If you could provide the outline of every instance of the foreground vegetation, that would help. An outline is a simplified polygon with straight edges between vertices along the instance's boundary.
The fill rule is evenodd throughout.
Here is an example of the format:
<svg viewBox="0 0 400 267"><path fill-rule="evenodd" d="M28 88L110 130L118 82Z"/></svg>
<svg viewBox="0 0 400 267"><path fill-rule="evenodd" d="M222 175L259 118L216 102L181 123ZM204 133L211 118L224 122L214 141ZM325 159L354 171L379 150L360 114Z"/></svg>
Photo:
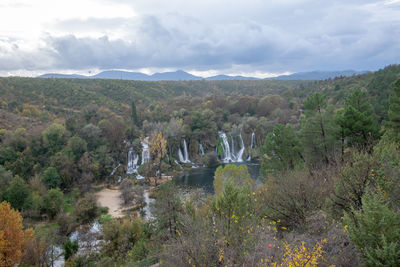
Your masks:
<svg viewBox="0 0 400 267"><path fill-rule="evenodd" d="M13 217L11 224L0 223L0 263L5 266L21 263L26 266L50 266L61 253L68 266L147 266L157 263L166 266L390 266L400 265L400 213L400 66L390 66L375 73L318 82L245 81L209 82L149 82L7 78L0 79L1 105L0 190L0 222ZM195 162L211 166L220 160L218 129L234 135L240 133L247 144L253 131L257 137L254 156L261 162L261 174L258 182L251 179L246 166L227 165L216 170L214 182L215 195L207 195L199 189L184 193L170 181L158 186L153 194L156 199L152 209L153 219L141 219L135 211L128 212L124 218L114 219L96 205L95 185L113 184L121 177L121 194L125 204L142 210L144 184L125 172L127 152L130 147L141 152L140 140L149 135L150 159L139 171L147 177L180 170L175 161L183 137L188 143L190 157ZM77 229L83 233L85 225L92 224L96 219L102 223L101 236L86 235L86 239L73 240L70 235ZM207 154L199 156L199 141L203 144ZM17 230L10 235L10 224ZM100 240L91 246L89 240ZM13 243L13 254L8 254Z"/></svg>

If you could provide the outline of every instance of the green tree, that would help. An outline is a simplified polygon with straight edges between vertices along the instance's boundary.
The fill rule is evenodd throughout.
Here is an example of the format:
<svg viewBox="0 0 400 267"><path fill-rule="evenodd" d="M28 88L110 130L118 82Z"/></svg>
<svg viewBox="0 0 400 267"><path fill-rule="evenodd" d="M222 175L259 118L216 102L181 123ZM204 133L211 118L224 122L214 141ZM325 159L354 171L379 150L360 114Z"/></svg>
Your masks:
<svg viewBox="0 0 400 267"><path fill-rule="evenodd" d="M265 154L262 158L262 170L265 174L269 172L279 171L286 170L291 170L304 161L302 154L302 149L299 138L297 137L296 133L293 128L289 125L275 124L273 131L268 133L264 144L261 148L261 151Z"/></svg>
<svg viewBox="0 0 400 267"><path fill-rule="evenodd" d="M235 185L231 180L226 182L222 192L216 196L212 206L213 212L216 216L216 226L218 230L224 237L227 243L227 246L231 246L239 248L245 236L244 232L240 235L241 229L246 229L246 225L251 216L254 214L254 201L252 198L251 190L249 186L245 186Z"/></svg>
<svg viewBox="0 0 400 267"><path fill-rule="evenodd" d="M344 222L348 227L349 237L361 254L361 256L367 266L400 266L400 212L390 208L381 193L367 193L362 198L362 210L355 211L352 216L346 214Z"/></svg>
<svg viewBox="0 0 400 267"><path fill-rule="evenodd" d="M89 223L95 219L97 217L99 210L97 205L95 196L92 194L86 194L85 197L81 198L75 203L74 210L74 214L76 217L77 221L81 223L82 224Z"/></svg>
<svg viewBox="0 0 400 267"><path fill-rule="evenodd" d="M30 205L30 191L28 186L24 180L18 176L15 176L12 180L8 189L5 194L5 198L9 203L10 201L11 206L16 209L21 210L28 208Z"/></svg>
<svg viewBox="0 0 400 267"><path fill-rule="evenodd" d="M44 208L47 214L52 218L54 218L58 213L58 212L62 210L64 206L64 196L60 189L56 188L54 189L50 189L47 194L44 198Z"/></svg>
<svg viewBox="0 0 400 267"><path fill-rule="evenodd" d="M93 150L103 143L103 141L101 138L102 131L99 127L93 124L90 123L86 125L80 130L80 135L87 143L87 147L89 150Z"/></svg>
<svg viewBox="0 0 400 267"><path fill-rule="evenodd" d="M133 122L136 126L140 126L140 123L139 118L137 114L136 106L133 100L131 103L131 117Z"/></svg>
<svg viewBox="0 0 400 267"><path fill-rule="evenodd" d="M344 111L337 113L337 117L336 120L340 127L340 131L342 136L350 147L356 147L360 149L370 148L375 140L379 138L380 134L378 123L374 112L372 106L369 102L367 93L357 88L347 97Z"/></svg>
<svg viewBox="0 0 400 267"><path fill-rule="evenodd" d="M337 127L333 119L333 109L327 105L327 97L319 93L316 93L309 96L303 103L306 110L305 115L301 120L301 132L305 158L309 163L314 164L322 160L325 164L329 164L334 155L334 145L336 140L335 136L336 128Z"/></svg>
<svg viewBox="0 0 400 267"><path fill-rule="evenodd" d="M156 219L156 227L158 235L161 239L174 237L177 233L179 219L181 215L183 209L181 200L178 195L176 187L174 186L172 182L167 182L160 185L157 192L156 196L156 201L154 205L154 215Z"/></svg>
<svg viewBox="0 0 400 267"><path fill-rule="evenodd" d="M0 201L2 201L5 196L4 195L9 186L11 181L13 177L11 172L6 170L3 166L0 165Z"/></svg>
<svg viewBox="0 0 400 267"><path fill-rule="evenodd" d="M56 188L61 186L62 182L62 180L56 168L52 167L48 167L45 171L43 175L43 182L50 188Z"/></svg>
<svg viewBox="0 0 400 267"><path fill-rule="evenodd" d="M139 240L143 238L143 225L141 219L137 217L130 219L113 220L108 222L103 225L103 236L105 243L103 247L103 251L105 255L114 257L119 258L125 258L126 254L132 249Z"/></svg>
<svg viewBox="0 0 400 267"><path fill-rule="evenodd" d="M67 239L63 246L64 252L64 260L66 261L74 255L78 250L78 241L76 240L72 242L68 237Z"/></svg>
<svg viewBox="0 0 400 267"><path fill-rule="evenodd" d="M42 136L43 142L46 148L52 153L54 153L60 150L61 150L65 140L66 130L64 126L60 124L56 123L53 123L53 124L43 131Z"/></svg>
<svg viewBox="0 0 400 267"><path fill-rule="evenodd" d="M71 150L74 156L75 161L78 161L83 154L87 151L87 142L78 136L72 136L68 141L68 146Z"/></svg>
<svg viewBox="0 0 400 267"><path fill-rule="evenodd" d="M397 81L393 83L392 88L393 86L393 91L390 97L389 102L389 109L388 113L390 121L391 126L394 130L394 133L397 133L397 137L396 135L397 140L400 140L400 79L397 80Z"/></svg>
<svg viewBox="0 0 400 267"><path fill-rule="evenodd" d="M218 195L224 190L225 185L229 182L234 183L232 184L243 186L248 185L252 185L253 181L246 165L241 165L237 166L232 164L228 164L223 167L219 166L215 172L215 177L213 182L215 194Z"/></svg>

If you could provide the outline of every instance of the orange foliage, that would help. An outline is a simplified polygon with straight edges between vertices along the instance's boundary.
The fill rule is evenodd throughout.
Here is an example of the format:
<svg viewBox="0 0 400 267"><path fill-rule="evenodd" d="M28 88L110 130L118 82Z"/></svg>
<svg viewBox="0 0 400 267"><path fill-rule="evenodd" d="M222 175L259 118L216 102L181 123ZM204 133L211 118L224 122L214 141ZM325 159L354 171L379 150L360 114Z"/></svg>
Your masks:
<svg viewBox="0 0 400 267"><path fill-rule="evenodd" d="M33 237L34 233L32 229L23 230L22 218L19 212L15 210L10 208L10 204L6 202L2 202L0 205L0 266L6 267L13 266L20 262L22 256L22 252L28 240Z"/></svg>

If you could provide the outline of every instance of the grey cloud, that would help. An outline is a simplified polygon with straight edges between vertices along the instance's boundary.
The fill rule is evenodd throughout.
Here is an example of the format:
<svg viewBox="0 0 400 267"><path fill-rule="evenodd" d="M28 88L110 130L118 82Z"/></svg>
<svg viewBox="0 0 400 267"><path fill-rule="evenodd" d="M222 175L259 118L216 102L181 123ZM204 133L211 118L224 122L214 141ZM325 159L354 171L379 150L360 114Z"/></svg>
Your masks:
<svg viewBox="0 0 400 267"><path fill-rule="evenodd" d="M64 36L54 36L50 34L43 39L46 45L42 49L32 52L22 52L18 47L12 50L8 41L0 41L0 69L36 68L47 69L85 69L90 68L107 69L118 68L122 69L155 68L190 69L202 70L213 69L228 69L233 66L242 65L245 70L259 70L268 72L345 69L375 69L391 63L400 63L400 16L396 16L397 5L386 7L379 1L306 1L238 1L237 5L229 1L206 1L202 4L185 4L181 1L171 0L168 5L176 8L168 8L166 3L159 3L163 12L157 9L152 13L150 6L156 2L152 0L134 2L133 6L142 15L132 18L98 19L59 21L55 27L72 33ZM126 36L116 40L105 35L101 38L79 37L73 33L78 29L89 30L101 28L106 32L121 29L126 32ZM182 12L175 9L181 4ZM385 19L378 20L384 14Z"/></svg>

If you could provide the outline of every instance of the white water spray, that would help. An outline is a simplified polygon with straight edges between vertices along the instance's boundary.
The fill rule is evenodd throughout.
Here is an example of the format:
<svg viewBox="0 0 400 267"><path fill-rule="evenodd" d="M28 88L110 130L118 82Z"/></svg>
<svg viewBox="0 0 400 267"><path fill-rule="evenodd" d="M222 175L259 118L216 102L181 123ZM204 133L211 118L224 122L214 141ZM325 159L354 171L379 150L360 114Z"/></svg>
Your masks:
<svg viewBox="0 0 400 267"><path fill-rule="evenodd" d="M178 154L178 155L180 162L184 163L188 163L192 162L190 161L188 153L186 140L184 138L184 143L183 141L184 146L183 149L184 147L184 152L183 154L181 149L179 149Z"/></svg>
<svg viewBox="0 0 400 267"><path fill-rule="evenodd" d="M150 160L150 152L148 143L149 139L149 137L146 137L142 142L141 140L142 148L142 160L141 165L145 164L146 163Z"/></svg>
<svg viewBox="0 0 400 267"><path fill-rule="evenodd" d="M220 130L219 135L222 140L223 158L223 162L227 163L232 162L242 162L243 160L242 158L245 148L243 140L241 134L238 136L240 141L240 147L239 151L235 154L235 144L234 140L235 140L231 135L231 145L229 144L228 139L225 133L221 131Z"/></svg>
<svg viewBox="0 0 400 267"><path fill-rule="evenodd" d="M251 137L250 151L247 161L251 161L251 153L255 143L255 134L253 131Z"/></svg>

